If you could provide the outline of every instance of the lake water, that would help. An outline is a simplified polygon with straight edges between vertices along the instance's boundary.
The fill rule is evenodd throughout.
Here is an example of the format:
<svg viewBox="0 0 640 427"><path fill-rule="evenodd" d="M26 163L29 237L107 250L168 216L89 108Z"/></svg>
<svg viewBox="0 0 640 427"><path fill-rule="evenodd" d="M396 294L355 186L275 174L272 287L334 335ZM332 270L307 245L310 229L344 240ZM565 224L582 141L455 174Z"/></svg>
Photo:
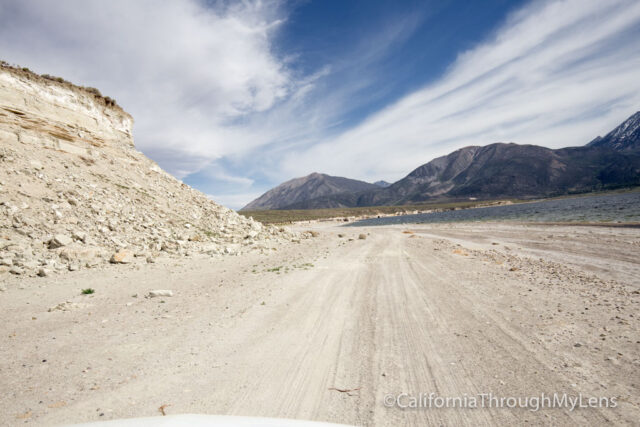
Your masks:
<svg viewBox="0 0 640 427"><path fill-rule="evenodd" d="M367 219L350 224L352 226L363 226L414 223L428 223L470 221L510 220L519 221L562 222L640 222L640 192L631 192L627 193L586 196L507 205L458 210Z"/></svg>

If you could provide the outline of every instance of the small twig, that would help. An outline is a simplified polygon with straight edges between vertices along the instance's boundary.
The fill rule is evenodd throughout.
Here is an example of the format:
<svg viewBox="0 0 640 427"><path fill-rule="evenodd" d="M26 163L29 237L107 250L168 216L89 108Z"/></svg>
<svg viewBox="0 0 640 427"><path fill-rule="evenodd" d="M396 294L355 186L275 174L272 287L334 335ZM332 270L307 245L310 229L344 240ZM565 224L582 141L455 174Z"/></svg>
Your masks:
<svg viewBox="0 0 640 427"><path fill-rule="evenodd" d="M165 409L166 408L169 406L172 406L169 404L163 404L157 409L161 412L162 416L166 416Z"/></svg>
<svg viewBox="0 0 640 427"><path fill-rule="evenodd" d="M328 390L339 391L337 392L345 393L349 396L353 396L355 394L352 394L352 393L360 390L360 386L359 388L349 389L344 389L332 387L330 388L328 388Z"/></svg>

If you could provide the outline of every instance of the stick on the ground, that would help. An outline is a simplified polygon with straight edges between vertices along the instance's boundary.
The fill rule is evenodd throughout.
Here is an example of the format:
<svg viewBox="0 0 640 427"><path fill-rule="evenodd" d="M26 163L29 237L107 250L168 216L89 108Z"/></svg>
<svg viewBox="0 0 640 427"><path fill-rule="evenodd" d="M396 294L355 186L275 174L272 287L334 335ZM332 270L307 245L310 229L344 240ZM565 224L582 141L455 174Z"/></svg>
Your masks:
<svg viewBox="0 0 640 427"><path fill-rule="evenodd" d="M360 387L352 389L344 389L332 387L331 387L327 389L337 391L343 393L345 393L350 396L354 395L351 393L360 390Z"/></svg>

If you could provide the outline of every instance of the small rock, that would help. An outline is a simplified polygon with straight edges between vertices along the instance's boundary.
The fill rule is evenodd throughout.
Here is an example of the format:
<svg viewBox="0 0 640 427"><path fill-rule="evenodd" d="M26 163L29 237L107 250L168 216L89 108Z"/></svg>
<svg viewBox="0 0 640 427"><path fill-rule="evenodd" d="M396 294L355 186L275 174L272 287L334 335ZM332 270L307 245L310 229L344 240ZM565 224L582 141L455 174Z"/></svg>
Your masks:
<svg viewBox="0 0 640 427"><path fill-rule="evenodd" d="M151 298L158 297L172 297L174 293L170 290L152 290L154 291L150 291L147 295L147 297Z"/></svg>
<svg viewBox="0 0 640 427"><path fill-rule="evenodd" d="M39 170L43 169L43 166L41 162L36 160L31 160L30 163L31 167L37 170Z"/></svg>
<svg viewBox="0 0 640 427"><path fill-rule="evenodd" d="M30 261L26 261L19 263L21 264L20 266L27 269L32 270L36 269L40 265L37 261L33 260L28 260Z"/></svg>
<svg viewBox="0 0 640 427"><path fill-rule="evenodd" d="M70 263L68 267L68 270L71 271L78 271L80 268L78 264L76 263Z"/></svg>
<svg viewBox="0 0 640 427"><path fill-rule="evenodd" d="M123 264L127 264L133 262L134 258L134 253L128 250L124 249L121 250L113 254L110 260L111 263Z"/></svg>
<svg viewBox="0 0 640 427"><path fill-rule="evenodd" d="M582 347L583 345L582 343L578 342L577 341L574 345L574 347L579 348L577 347Z"/></svg>
<svg viewBox="0 0 640 427"><path fill-rule="evenodd" d="M49 271L48 270L44 268L40 268L38 271L37 275L40 277L47 277L49 275Z"/></svg>
<svg viewBox="0 0 640 427"><path fill-rule="evenodd" d="M22 268L15 266L8 271L11 273L16 275L20 275L24 273L24 271Z"/></svg>
<svg viewBox="0 0 640 427"><path fill-rule="evenodd" d="M66 235L60 234L56 234L49 242L49 247L50 249L54 249L68 245L72 243L72 238Z"/></svg>
<svg viewBox="0 0 640 427"><path fill-rule="evenodd" d="M87 235L85 232L74 232L72 238L78 241L83 241L81 242L86 243Z"/></svg>
<svg viewBox="0 0 640 427"><path fill-rule="evenodd" d="M359 234L358 239L363 240L365 240L367 238L366 234Z"/></svg>
<svg viewBox="0 0 640 427"><path fill-rule="evenodd" d="M6 257L1 259L0 260L0 266L13 266L13 259L11 258Z"/></svg>

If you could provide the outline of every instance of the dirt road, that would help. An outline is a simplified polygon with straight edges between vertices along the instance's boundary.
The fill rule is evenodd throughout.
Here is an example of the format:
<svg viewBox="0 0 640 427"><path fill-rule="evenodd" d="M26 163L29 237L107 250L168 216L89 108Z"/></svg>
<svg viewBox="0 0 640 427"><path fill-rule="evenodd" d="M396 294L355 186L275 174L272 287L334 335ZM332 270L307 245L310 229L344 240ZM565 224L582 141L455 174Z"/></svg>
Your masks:
<svg viewBox="0 0 640 427"><path fill-rule="evenodd" d="M0 295L0 420L4 425L65 423L159 414L161 405L167 413L200 413L282 417L366 425L600 424L610 422L629 425L640 419L640 275L640 231L632 229L509 226L498 224L481 226L354 228L315 225L321 236L301 244L293 244L271 254L181 261L167 260L158 264L79 272L55 278L7 280L7 291ZM616 408L507 409L489 398L489 392L495 399L560 394L611 399ZM422 395L423 405L432 397L472 398L493 408L400 408L390 396L400 395L400 406ZM143 298L151 289L172 289L173 298ZM93 296L81 296L79 290L90 286L97 291ZM561 259L566 242L571 242L566 262ZM67 301L62 310L50 308Z"/></svg>

